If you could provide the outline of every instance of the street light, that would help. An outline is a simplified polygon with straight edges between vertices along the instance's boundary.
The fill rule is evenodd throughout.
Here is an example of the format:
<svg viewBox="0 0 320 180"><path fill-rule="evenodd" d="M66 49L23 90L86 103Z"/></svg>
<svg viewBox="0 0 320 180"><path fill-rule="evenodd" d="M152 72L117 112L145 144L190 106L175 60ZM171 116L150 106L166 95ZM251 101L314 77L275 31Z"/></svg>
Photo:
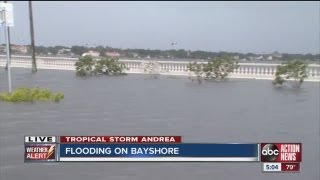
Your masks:
<svg viewBox="0 0 320 180"><path fill-rule="evenodd" d="M11 84L11 64L10 55L9 36L9 26L13 26L13 8L11 3L0 3L1 17L1 21L2 21L1 25L4 26L5 30L6 49L7 59L7 65L6 67L8 71L8 85L9 93L13 92L12 91Z"/></svg>

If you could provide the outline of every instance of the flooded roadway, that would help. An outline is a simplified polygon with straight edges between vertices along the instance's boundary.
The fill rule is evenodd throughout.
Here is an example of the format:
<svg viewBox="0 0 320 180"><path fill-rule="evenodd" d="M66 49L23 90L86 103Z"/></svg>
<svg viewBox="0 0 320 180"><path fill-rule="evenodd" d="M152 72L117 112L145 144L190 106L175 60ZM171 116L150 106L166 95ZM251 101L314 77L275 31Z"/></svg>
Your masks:
<svg viewBox="0 0 320 180"><path fill-rule="evenodd" d="M59 103L12 104L0 102L0 180L54 180L58 179L77 180L122 180L126 179L135 180L149 180L178 179L184 180L231 179L280 179L284 180L319 179L319 83L305 83L301 90L295 91L288 89L277 89L272 86L271 81L255 80L234 80L224 83L206 83L199 86L191 82L185 77L178 79L163 77L159 79L153 79L140 75L131 75L118 77L80 78L76 77L72 71L42 70L35 74L31 74L29 69L14 68L12 77L13 87L20 86L32 87L37 85L43 88L47 87L54 91L62 91L65 95L65 99ZM205 142L220 143L243 142L302 142L303 147L302 168L302 173L273 174L261 172L261 164L255 163L128 163L23 163L23 139L23 135L182 135L185 142ZM6 73L1 67L0 72L0 91L7 91L7 80Z"/></svg>

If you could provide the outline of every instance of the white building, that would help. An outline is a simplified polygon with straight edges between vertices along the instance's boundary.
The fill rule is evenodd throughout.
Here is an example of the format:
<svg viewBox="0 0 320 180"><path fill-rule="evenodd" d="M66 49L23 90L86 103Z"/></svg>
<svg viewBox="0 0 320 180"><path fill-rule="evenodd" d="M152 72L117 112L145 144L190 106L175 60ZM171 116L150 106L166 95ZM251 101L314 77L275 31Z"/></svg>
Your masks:
<svg viewBox="0 0 320 180"><path fill-rule="evenodd" d="M106 56L113 57L120 57L120 53L116 52L106 52L106 54L105 52Z"/></svg>
<svg viewBox="0 0 320 180"><path fill-rule="evenodd" d="M100 55L100 53L99 52L90 50L89 52L86 52L81 55L83 56L87 56L87 55L95 57L99 57Z"/></svg>
<svg viewBox="0 0 320 180"><path fill-rule="evenodd" d="M71 52L71 49L60 49L58 52L58 54L66 54Z"/></svg>
<svg viewBox="0 0 320 180"><path fill-rule="evenodd" d="M262 60L263 58L262 54L261 56L254 58L257 60Z"/></svg>
<svg viewBox="0 0 320 180"><path fill-rule="evenodd" d="M20 45L11 45L11 50L18 53L25 54L29 51L26 50L28 50L26 46Z"/></svg>

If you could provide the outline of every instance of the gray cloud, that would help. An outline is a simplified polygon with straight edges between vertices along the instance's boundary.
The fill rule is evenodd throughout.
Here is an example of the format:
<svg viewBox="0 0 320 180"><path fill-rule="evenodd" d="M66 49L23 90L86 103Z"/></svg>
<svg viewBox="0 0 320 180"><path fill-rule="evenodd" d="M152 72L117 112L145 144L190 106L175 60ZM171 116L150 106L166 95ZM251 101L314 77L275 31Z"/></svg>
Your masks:
<svg viewBox="0 0 320 180"><path fill-rule="evenodd" d="M320 2L315 2L33 2L34 6L35 34L37 45L83 45L87 43L99 45L127 48L171 49L170 42L175 41L179 42L177 48L196 50L246 52L254 52L259 53L276 51L292 53L319 53L319 43ZM13 2L14 7L15 25L11 30L12 43L29 43L28 2ZM4 31L2 27L0 37L2 43Z"/></svg>

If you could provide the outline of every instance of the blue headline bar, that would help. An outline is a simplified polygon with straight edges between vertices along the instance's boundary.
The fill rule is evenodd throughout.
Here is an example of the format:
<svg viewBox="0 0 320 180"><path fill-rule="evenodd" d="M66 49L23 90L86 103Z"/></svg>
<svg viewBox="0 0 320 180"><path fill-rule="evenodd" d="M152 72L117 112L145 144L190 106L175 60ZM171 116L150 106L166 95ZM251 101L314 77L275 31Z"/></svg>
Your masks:
<svg viewBox="0 0 320 180"><path fill-rule="evenodd" d="M208 144L186 143L181 144L60 144L60 157L258 157L258 144Z"/></svg>

